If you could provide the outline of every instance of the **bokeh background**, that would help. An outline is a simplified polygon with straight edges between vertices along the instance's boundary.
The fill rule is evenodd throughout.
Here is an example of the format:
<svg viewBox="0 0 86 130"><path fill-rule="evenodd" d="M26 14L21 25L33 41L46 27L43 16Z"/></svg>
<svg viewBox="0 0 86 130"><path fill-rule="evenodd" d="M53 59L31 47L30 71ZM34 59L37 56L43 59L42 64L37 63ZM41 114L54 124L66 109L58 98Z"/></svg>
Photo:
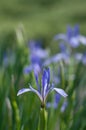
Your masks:
<svg viewBox="0 0 86 130"><path fill-rule="evenodd" d="M85 34L86 32L86 28L85 30L86 24L86 4L85 0L74 0L70 1L66 0L10 0L4 1L6 0L0 0L0 25L1 25L0 29L0 33L3 33L3 31L9 32L15 28L20 24L24 24L23 25L25 29L26 35L28 38L28 39L32 38L36 38L40 37L45 39L48 40L52 38L56 33L65 32L67 24L74 25L77 23L80 25L80 29L83 34Z"/></svg>
<svg viewBox="0 0 86 130"><path fill-rule="evenodd" d="M17 93L19 89L24 87L24 86L28 87L29 82L36 85L33 76L33 74L29 76L25 76L23 73L23 69L25 65L29 64L30 61L27 61L29 52L27 46L26 46L29 41L34 39L43 42L42 46L44 49L47 48L51 50L51 55L55 54L58 50L58 45L53 43L53 38L56 34L61 33L66 33L67 26L69 25L73 27L77 24L79 25L81 34L86 36L86 0L0 0L0 130L37 130L38 119L39 113L39 108L40 104L37 98L34 98L34 95L30 95L26 94L25 96L17 97ZM68 100L69 106L65 113L60 114L60 108L52 112L50 116L49 124L48 129L53 130L54 127L57 130L86 130L86 73L86 66L81 65L81 64L74 66L71 64L70 70L66 71L71 75L72 71L76 77L73 83L73 88L67 89L69 96ZM82 53L86 51L86 46L82 47L82 45L78 50ZM62 118L57 123L57 119L58 120L55 115ZM66 82L65 87L68 82L71 87L71 83L68 81L64 81ZM62 128L58 127L62 121L61 127ZM78 86L75 90L74 86ZM68 65L65 69L67 70ZM74 65L74 60L72 64ZM66 91L66 86L65 89Z"/></svg>

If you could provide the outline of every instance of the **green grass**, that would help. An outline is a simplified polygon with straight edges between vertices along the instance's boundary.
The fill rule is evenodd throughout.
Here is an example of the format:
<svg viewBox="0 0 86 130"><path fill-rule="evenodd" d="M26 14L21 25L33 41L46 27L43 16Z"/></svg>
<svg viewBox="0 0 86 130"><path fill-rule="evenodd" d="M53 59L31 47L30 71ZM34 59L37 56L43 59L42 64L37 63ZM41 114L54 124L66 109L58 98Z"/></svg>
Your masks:
<svg viewBox="0 0 86 130"><path fill-rule="evenodd" d="M86 10L86 1L84 0L74 0L70 1L66 0L62 0L46 6L43 6L35 2L33 2L31 3L26 1L26 2L18 0L9 0L6 2L1 0L0 5L0 34L3 30L7 30L9 31L16 28L21 23L22 23L25 29L26 33L29 39L30 38L39 37L48 38L48 39L55 34L60 32L64 32L66 31L66 27L68 24L73 25L77 23L80 25L81 32L83 32L83 34L86 34L86 28L85 30L86 24L86 18L85 14Z"/></svg>

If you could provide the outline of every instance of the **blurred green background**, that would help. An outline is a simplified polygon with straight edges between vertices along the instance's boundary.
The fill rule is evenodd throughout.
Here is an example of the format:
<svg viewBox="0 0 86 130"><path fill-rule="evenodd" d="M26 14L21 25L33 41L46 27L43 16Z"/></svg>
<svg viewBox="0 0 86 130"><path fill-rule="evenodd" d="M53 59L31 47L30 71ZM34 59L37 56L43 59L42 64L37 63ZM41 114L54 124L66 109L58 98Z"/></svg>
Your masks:
<svg viewBox="0 0 86 130"><path fill-rule="evenodd" d="M23 74L23 70L24 66L29 64L28 57L29 52L28 48L25 43L31 39L42 39L45 46L50 45L48 46L51 51L52 56L52 50L57 52L57 44L52 44L52 40L55 34L60 33L65 33L67 25L70 25L74 27L75 24L79 24L81 34L86 35L86 0L29 0L0 0L0 130L20 130L20 126L22 130L32 130L36 129L38 122L39 106L39 102L35 99L33 95L26 94L26 96L17 97L17 93L19 89L27 85L29 82L35 84L34 82L33 75L26 76ZM86 66L82 67L81 63L75 67L76 62L71 60L71 65L64 67L67 72L68 76L65 86L70 85L69 89L69 93L68 102L69 103L68 108L65 113L61 115L59 114L60 108L57 111L56 122L59 115L60 117L60 122L63 128L62 130L86 130L86 92L85 94L86 86ZM52 114L51 112L49 124L49 129L52 130L54 124L56 111ZM72 70L75 76L75 78L73 85L70 81L70 77L69 77L72 73ZM34 126L33 124L34 121Z"/></svg>
<svg viewBox="0 0 86 130"><path fill-rule="evenodd" d="M73 25L75 25L77 22L80 26L80 29L83 34L86 34L86 28L85 30L86 24L86 0L71 0L73 1L65 0L6 0L0 0L0 33L9 32L16 28L19 24L23 24L23 25L25 29L26 35L29 38L27 39L35 38L39 38L39 37L43 38L47 40L51 40L53 36L57 33L64 32L66 31L66 27L68 24Z"/></svg>

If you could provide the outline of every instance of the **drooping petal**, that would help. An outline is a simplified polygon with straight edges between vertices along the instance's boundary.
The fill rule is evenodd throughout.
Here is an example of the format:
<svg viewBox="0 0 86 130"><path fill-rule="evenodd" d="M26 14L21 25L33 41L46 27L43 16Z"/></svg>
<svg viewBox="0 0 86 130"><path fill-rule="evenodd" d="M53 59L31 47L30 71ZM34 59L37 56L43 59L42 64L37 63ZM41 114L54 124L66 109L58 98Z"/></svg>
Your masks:
<svg viewBox="0 0 86 130"><path fill-rule="evenodd" d="M81 61L83 54L81 53L75 53L74 58L76 59L74 60Z"/></svg>
<svg viewBox="0 0 86 130"><path fill-rule="evenodd" d="M59 88L53 88L53 90L54 90L58 93L64 97L67 97L68 96L64 90Z"/></svg>
<svg viewBox="0 0 86 130"><path fill-rule="evenodd" d="M20 90L19 90L17 94L17 96L18 96L26 92L28 92L32 90L28 88L24 88Z"/></svg>
<svg viewBox="0 0 86 130"><path fill-rule="evenodd" d="M79 35L78 38L80 43L84 45L86 45L86 37L82 35Z"/></svg>
<svg viewBox="0 0 86 130"><path fill-rule="evenodd" d="M62 54L60 53L57 54L51 57L46 60L45 61L43 65L46 66L47 66L52 63L56 63L60 61L61 59L62 61Z"/></svg>
<svg viewBox="0 0 86 130"><path fill-rule="evenodd" d="M42 41L38 41L40 40L36 41L32 40L29 42L29 46L31 54L35 56L36 57L40 57L38 58L44 59L49 56L49 51L42 48Z"/></svg>
<svg viewBox="0 0 86 130"><path fill-rule="evenodd" d="M66 35L64 34L58 34L54 36L54 40L64 40L65 42L66 38Z"/></svg>
<svg viewBox="0 0 86 130"><path fill-rule="evenodd" d="M44 50L40 48L39 50L39 48L37 49L33 52L34 55L42 59L46 59L44 58L48 57L49 53L48 55L49 52L46 50Z"/></svg>
<svg viewBox="0 0 86 130"><path fill-rule="evenodd" d="M80 45L80 43L78 37L73 37L71 38L69 43L71 47L76 48Z"/></svg>

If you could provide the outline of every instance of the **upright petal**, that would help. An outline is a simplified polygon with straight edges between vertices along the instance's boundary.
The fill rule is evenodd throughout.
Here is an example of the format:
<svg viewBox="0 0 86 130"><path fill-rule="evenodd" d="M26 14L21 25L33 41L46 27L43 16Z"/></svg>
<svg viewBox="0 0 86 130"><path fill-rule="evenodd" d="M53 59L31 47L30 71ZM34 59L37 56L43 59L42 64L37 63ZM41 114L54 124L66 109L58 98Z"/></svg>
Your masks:
<svg viewBox="0 0 86 130"><path fill-rule="evenodd" d="M49 68L48 68L44 70L43 72L42 81L42 85L44 89L44 85L45 87L47 83L48 85L50 81L50 72Z"/></svg>
<svg viewBox="0 0 86 130"><path fill-rule="evenodd" d="M77 23L74 27L74 36L78 36L79 34L79 25Z"/></svg>
<svg viewBox="0 0 86 130"><path fill-rule="evenodd" d="M68 24L67 29L66 35L68 39L69 41L73 35L73 31L71 26L70 27Z"/></svg>

